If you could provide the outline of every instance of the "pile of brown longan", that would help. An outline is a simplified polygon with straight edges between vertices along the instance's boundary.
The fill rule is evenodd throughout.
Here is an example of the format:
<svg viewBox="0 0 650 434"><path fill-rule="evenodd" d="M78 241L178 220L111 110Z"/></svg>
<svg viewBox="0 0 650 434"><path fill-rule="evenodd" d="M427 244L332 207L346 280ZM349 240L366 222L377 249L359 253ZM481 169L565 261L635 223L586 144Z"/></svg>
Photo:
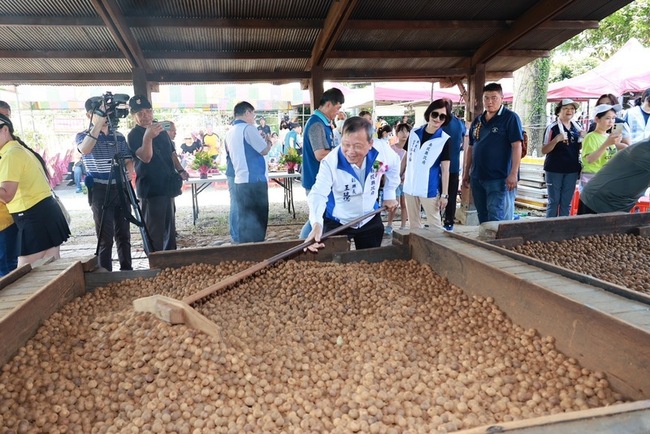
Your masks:
<svg viewBox="0 0 650 434"><path fill-rule="evenodd" d="M416 261L344 264L288 261L266 270L195 307L219 326L223 339L215 339L183 325L170 326L150 314L133 312L132 299L159 293L180 299L251 265L231 262L219 266L197 265L162 271L156 278L125 281L99 289L66 305L43 324L37 333L0 372L0 432L162 433L323 432L351 433L450 432L476 426L615 404L624 398L611 390L603 373L588 370L556 350L553 337L540 337L534 329L524 329L512 323L490 298L471 297Z"/></svg>
<svg viewBox="0 0 650 434"><path fill-rule="evenodd" d="M628 234L605 234L577 238L568 240L547 242L527 242L512 249L517 252L537 259L617 284L642 293L650 294L650 281L648 277L650 273L650 238Z"/></svg>

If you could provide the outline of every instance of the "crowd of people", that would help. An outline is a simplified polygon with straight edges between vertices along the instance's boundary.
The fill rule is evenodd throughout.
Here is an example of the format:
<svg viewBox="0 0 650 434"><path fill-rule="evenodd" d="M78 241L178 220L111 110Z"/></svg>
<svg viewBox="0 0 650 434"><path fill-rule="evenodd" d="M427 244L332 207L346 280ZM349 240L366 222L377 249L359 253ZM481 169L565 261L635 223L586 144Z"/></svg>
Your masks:
<svg viewBox="0 0 650 434"><path fill-rule="evenodd" d="M318 251L323 233L341 226L358 249L378 247L384 235L391 235L398 208L401 212L400 229L453 230L460 183L471 191L479 222L513 220L520 163L525 154L525 134L519 116L504 105L502 87L495 82L485 85L482 96L485 110L468 124L454 113L451 100L439 99L428 104L421 122L411 123L407 116L392 125L364 110L351 117L342 108L346 98L337 87L326 90L305 125L285 117L276 133L246 100L235 105L232 123L222 139L211 126L185 137L177 155L175 143L176 127L173 121L155 121L151 101L139 94L130 99L129 108L135 124L126 137L114 129L106 106L93 97L84 104L89 127L75 136L77 156L73 171L78 193L82 191L82 177L95 225L99 266L112 271L112 249L115 244L121 270L132 270L130 226L134 204L126 200L132 179L142 208L142 221L152 251L176 250L175 201L187 176L186 165L202 152L212 160L225 162L230 201L229 228L233 243L264 242L268 223L268 170L293 151L301 158L300 172L309 207L309 217L298 237L315 242L308 249ZM565 98L554 106L554 121L547 126L541 147L548 193L547 217L568 216L577 184L581 192L579 214L630 210L650 185L650 88L623 117L617 96L606 94L599 97L588 129L575 119L581 104ZM45 161L15 134L9 105L0 100L0 275L46 256L59 257L59 246L70 237L69 227L49 183ZM387 225L382 224L381 210L387 214Z"/></svg>
<svg viewBox="0 0 650 434"><path fill-rule="evenodd" d="M557 120L548 125L544 137L542 152L545 156L544 166L548 195L547 217L568 216L577 185L580 197L577 214L605 213L618 211L629 212L650 186L650 123L650 89L647 89L631 108L621 117L622 107L616 95L604 94L597 99L592 119L586 132L574 118L580 105L569 99L563 99L554 107Z"/></svg>

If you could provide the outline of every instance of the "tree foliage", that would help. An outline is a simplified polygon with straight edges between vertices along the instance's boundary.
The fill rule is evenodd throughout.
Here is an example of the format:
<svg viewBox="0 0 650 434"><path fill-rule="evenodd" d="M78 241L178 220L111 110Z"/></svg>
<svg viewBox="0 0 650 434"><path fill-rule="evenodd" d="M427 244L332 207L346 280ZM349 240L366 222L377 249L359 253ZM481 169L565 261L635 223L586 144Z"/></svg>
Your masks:
<svg viewBox="0 0 650 434"><path fill-rule="evenodd" d="M553 50L551 70L549 78L549 82L555 82L583 74L597 66L616 52L631 38L636 38L645 46L650 46L650 0L636 0L602 20L597 29L587 29Z"/></svg>
<svg viewBox="0 0 650 434"><path fill-rule="evenodd" d="M636 0L629 4L601 21L598 29L587 29L558 47L558 52L582 52L588 57L596 57L602 61L606 60L617 51L631 38L636 38L645 46L650 46L650 0Z"/></svg>

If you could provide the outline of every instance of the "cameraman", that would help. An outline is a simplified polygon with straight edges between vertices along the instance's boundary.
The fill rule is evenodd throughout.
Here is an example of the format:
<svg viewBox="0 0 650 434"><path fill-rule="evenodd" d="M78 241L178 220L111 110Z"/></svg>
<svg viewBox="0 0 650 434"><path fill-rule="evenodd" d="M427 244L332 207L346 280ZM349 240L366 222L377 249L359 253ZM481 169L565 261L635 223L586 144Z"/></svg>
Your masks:
<svg viewBox="0 0 650 434"><path fill-rule="evenodd" d="M114 238L116 246L121 271L132 270L130 226L126 216L130 214L130 210L122 208L116 180L119 174L115 173L111 176L113 156L131 157L131 153L128 147L125 137L117 131L110 131L103 103L96 98L90 98L85 102L86 115L91 121L90 129L77 134L76 141L78 151L82 153L83 161L87 170L87 181L90 176L94 182L87 182L89 201L93 214L97 236L99 241L99 265L107 270L112 272L112 247ZM133 173L133 164L131 160L126 160L128 179L132 179ZM123 198L127 197L125 192L121 192ZM112 181L109 186L109 176Z"/></svg>
<svg viewBox="0 0 650 434"><path fill-rule="evenodd" d="M137 95L129 101L130 111L137 125L128 133L128 141L131 151L135 154L136 185L138 196L142 201L142 208L144 221L151 239L151 243L154 251L176 250L175 210L174 197L181 193L182 182L188 178L188 174L182 167L176 154L173 142L162 124L153 121L153 113L151 104L145 96Z"/></svg>

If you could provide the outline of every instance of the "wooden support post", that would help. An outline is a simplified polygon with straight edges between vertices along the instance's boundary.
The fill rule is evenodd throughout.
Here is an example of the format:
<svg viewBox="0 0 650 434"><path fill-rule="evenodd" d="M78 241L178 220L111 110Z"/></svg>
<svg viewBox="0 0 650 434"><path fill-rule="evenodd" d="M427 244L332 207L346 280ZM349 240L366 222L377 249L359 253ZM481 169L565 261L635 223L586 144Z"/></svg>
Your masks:
<svg viewBox="0 0 650 434"><path fill-rule="evenodd" d="M151 91L149 87L145 70L142 68L133 68L132 70L134 93L136 95L144 95L151 102Z"/></svg>
<svg viewBox="0 0 650 434"><path fill-rule="evenodd" d="M319 106L319 102L322 95L324 91L323 80L322 67L318 66L314 66L311 71L310 83L311 112L313 113Z"/></svg>
<svg viewBox="0 0 650 434"><path fill-rule="evenodd" d="M479 64L470 76L468 81L469 87L469 93L468 110L470 114L470 120L473 120L477 116L483 112L482 93L483 88L485 85L485 64Z"/></svg>
<svg viewBox="0 0 650 434"><path fill-rule="evenodd" d="M482 94L482 90L485 85L486 76L485 71L485 64L482 63L477 65L468 79L469 94L467 100L467 105L466 109L469 114L468 119L471 122L479 115L483 112ZM478 219L471 194L471 188L461 187L461 206L457 216L461 223L465 225L478 225ZM467 152L469 152L469 147L465 147L465 162L467 157Z"/></svg>

